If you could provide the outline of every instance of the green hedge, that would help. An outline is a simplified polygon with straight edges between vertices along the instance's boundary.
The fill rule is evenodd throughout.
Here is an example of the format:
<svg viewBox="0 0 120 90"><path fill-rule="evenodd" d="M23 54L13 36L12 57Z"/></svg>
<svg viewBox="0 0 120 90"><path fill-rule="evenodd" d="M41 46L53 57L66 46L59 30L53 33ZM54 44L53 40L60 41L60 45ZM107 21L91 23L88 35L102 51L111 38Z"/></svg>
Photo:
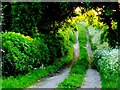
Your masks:
<svg viewBox="0 0 120 90"><path fill-rule="evenodd" d="M2 33L2 48L4 52L3 51L2 58L2 74L6 76L14 75L15 77L18 74L23 74L33 69L34 68L39 67L43 64L45 64L49 62L49 51L46 44L45 45L41 38L36 38L32 39L31 37L22 35L23 34L12 32L4 32L6 33Z"/></svg>

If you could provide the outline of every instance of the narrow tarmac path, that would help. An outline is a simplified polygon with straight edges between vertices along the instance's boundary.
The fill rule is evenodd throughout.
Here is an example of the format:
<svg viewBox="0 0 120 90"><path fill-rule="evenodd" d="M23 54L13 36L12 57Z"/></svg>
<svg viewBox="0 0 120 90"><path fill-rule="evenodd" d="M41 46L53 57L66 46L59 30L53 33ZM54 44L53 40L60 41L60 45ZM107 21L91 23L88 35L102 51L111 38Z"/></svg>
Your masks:
<svg viewBox="0 0 120 90"><path fill-rule="evenodd" d="M98 74L97 70L91 68L92 64L92 56L93 58L92 53L91 46L89 40L88 31L87 29L86 34L87 41L86 48L88 53L89 59L89 67L86 74L83 84L81 87L82 88L101 88L101 82L99 72Z"/></svg>
<svg viewBox="0 0 120 90"><path fill-rule="evenodd" d="M72 63L71 61L71 64L69 68L65 68L64 70L61 71L63 72L57 73L53 76L45 78L44 78L39 82L32 86L28 87L29 88L56 88L58 85L60 83L67 77L70 71L72 65L73 65L75 61L74 59ZM77 58L79 55L79 47L78 36L78 32L76 32L76 43L73 45L74 49L74 58ZM26 88L25 90L27 90Z"/></svg>

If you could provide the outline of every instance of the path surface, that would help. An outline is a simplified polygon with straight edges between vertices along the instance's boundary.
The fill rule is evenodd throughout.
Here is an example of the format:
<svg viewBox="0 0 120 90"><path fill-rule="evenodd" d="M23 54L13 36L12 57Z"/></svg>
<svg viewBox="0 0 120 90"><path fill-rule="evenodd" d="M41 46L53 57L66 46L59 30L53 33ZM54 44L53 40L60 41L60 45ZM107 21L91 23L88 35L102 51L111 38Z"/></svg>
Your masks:
<svg viewBox="0 0 120 90"><path fill-rule="evenodd" d="M82 86L80 87L83 88L101 88L101 84L100 77L99 73L94 69L89 68L87 71L87 74L86 74L84 82Z"/></svg>
<svg viewBox="0 0 120 90"><path fill-rule="evenodd" d="M74 58L77 58L79 55L79 47L78 34L78 30L76 33L76 43L73 45L74 49Z"/></svg>
<svg viewBox="0 0 120 90"><path fill-rule="evenodd" d="M87 41L86 48L88 53L89 61L89 67L93 66L92 65L92 56L93 58L92 54L93 56L92 52L91 47L89 40L88 30L86 30L86 35Z"/></svg>
<svg viewBox="0 0 120 90"><path fill-rule="evenodd" d="M28 88L56 88L58 84L64 80L67 76L70 70L70 68L66 68L68 69L64 69L61 73L57 74L54 76L46 78L41 82L39 82L36 84Z"/></svg>
<svg viewBox="0 0 120 90"><path fill-rule="evenodd" d="M58 85L60 83L67 77L69 73L71 68L70 68L74 63L74 59L73 62L72 61L70 67L65 69L60 73L56 73L54 76L45 78L40 82L38 82L38 83L34 85L29 87L30 88L56 88ZM78 32L76 32L76 43L73 45L74 49L74 58L77 58L79 54L79 47L78 36ZM24 89L27 90L29 89Z"/></svg>
<svg viewBox="0 0 120 90"><path fill-rule="evenodd" d="M101 88L101 82L99 72L98 74L97 70L93 69L91 69L91 65L92 53L91 46L89 40L88 31L86 31L86 35L87 41L86 48L89 56L89 60L90 64L89 62L90 65L87 71L83 84L81 87L82 88Z"/></svg>

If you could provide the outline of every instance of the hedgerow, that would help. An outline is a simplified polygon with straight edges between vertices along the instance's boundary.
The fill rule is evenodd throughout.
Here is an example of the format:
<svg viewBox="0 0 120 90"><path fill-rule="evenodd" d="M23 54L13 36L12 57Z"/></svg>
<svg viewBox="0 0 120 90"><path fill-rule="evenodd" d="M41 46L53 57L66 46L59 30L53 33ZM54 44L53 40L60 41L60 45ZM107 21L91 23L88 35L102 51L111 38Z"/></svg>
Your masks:
<svg viewBox="0 0 120 90"><path fill-rule="evenodd" d="M27 73L27 72L32 70L34 68L39 67L43 64L45 64L49 62L49 51L46 45L42 40L43 39L37 38L38 39L34 38L34 39L28 36L24 36L23 34L12 32L4 32L6 33L2 33L2 50L4 51L2 55L3 55L2 58L2 73L4 76L8 76L12 75L16 76L18 74L22 74Z"/></svg>
<svg viewBox="0 0 120 90"><path fill-rule="evenodd" d="M100 72L102 83L102 88L117 88L119 86L118 83L119 75L118 77L119 73L118 66L119 66L118 53L118 49L117 47L115 48L110 47L108 43L104 41L100 41L103 39L101 39L102 31L103 33L105 28L106 30L106 26L105 26L101 29L103 30L93 29L89 28L88 31L89 29L89 35L91 36L90 40L91 38L91 42L93 49L94 47L93 52L93 64L94 64L93 68L95 68ZM97 48L94 48L95 47Z"/></svg>
<svg viewBox="0 0 120 90"><path fill-rule="evenodd" d="M23 52L26 56L26 57L31 58L28 56L34 55L32 60L33 60L32 66L28 72L24 72L24 75L21 71L20 74L21 75L16 75L12 74L15 72L18 73L18 72L14 70L18 70L19 72L19 68L15 69L13 67L14 72L8 72L7 71L7 75L10 73L11 76L3 79L3 88L9 88L7 87L16 88L14 87L20 88L27 87L37 82L37 80L47 76L48 75L50 75L54 73L60 69L64 66L69 64L73 58L73 45L75 42L75 34L74 29L76 28L72 27L66 26L68 24L64 24L62 28L59 28L58 33L54 35L55 34L39 34L39 33L34 35L32 38L28 36L24 36L23 34L11 32L7 32L3 33L2 39L3 38L6 44L7 41L11 41L12 45L10 43L10 47L15 47L18 49L18 53L19 51L21 56L21 52ZM19 65L21 64L21 67L24 66L23 70L26 70L27 66L22 64L20 63L21 61L22 60L18 61L20 62L16 62L16 66L17 64L18 63ZM5 55L3 58L7 55L9 56L10 53L7 53L4 48L10 48L5 45L2 47L4 47L3 50L5 51ZM25 43L27 44L23 47L22 46L21 43ZM15 44L13 43L16 43L16 39L18 39L19 42L17 42L16 47ZM21 50L21 46L23 48L22 51L19 50ZM32 52L31 49L36 50ZM39 59L36 59L36 55L38 57ZM29 54L28 52L27 54L27 50L30 52ZM25 63L27 63L27 59L25 62L23 61ZM15 38L10 38L12 37L17 37ZM7 49L9 51L11 51L11 48L9 50ZM25 61L24 56L22 59L24 59ZM11 60L14 61L14 58ZM15 50L14 52L11 54L14 54ZM16 78L14 77L12 76L16 76ZM25 47L25 51L24 52L24 49ZM5 63L4 66L2 67L5 67ZM5 72L4 77L6 74ZM7 36L6 38L4 37ZM40 61L38 60L41 59ZM19 44L20 42L20 46ZM9 70L11 70L10 68ZM42 51L43 50L45 51ZM39 54L36 54L37 53ZM41 56L38 56L39 55ZM9 65L8 66L9 68ZM24 79L26 80L23 80ZM17 83L14 83L15 82Z"/></svg>

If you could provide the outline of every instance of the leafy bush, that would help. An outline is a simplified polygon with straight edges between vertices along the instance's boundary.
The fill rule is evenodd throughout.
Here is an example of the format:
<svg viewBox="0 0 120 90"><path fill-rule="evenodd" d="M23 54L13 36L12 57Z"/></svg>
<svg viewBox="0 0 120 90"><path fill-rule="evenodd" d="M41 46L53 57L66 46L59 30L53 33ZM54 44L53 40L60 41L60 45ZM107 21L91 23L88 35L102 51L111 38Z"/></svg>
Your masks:
<svg viewBox="0 0 120 90"><path fill-rule="evenodd" d="M58 30L58 32L57 37L62 39L60 42L61 48L62 52L61 50L63 56L66 55L68 55L69 50L72 48L73 48L73 44L75 43L75 36L76 38L74 31L70 29L72 29L72 28L68 26L64 26ZM72 38L74 39L71 39Z"/></svg>
<svg viewBox="0 0 120 90"><path fill-rule="evenodd" d="M88 32L91 40L90 40L92 45L92 49L95 50L101 43L101 37L100 39L101 35L102 31L101 31L98 29L94 29L94 28L90 26L89 28L88 26Z"/></svg>
<svg viewBox="0 0 120 90"><path fill-rule="evenodd" d="M57 40L56 41L55 34L48 34L50 35L46 35L46 37L43 37L46 44L50 52L49 54L50 56L50 60L49 65L52 64L53 64L53 63L56 59L57 58L61 58L62 57L61 50L60 42L61 41Z"/></svg>
<svg viewBox="0 0 120 90"><path fill-rule="evenodd" d="M3 44L3 49L5 52L5 57L2 58L8 57L6 59L10 58L12 59L10 60L5 60L10 62L15 63L19 63L19 65L15 66L16 65L11 66L11 63L9 66L13 67L13 71L14 75L16 71L17 72L23 71L24 72L30 71L32 68L36 68L41 66L42 64L46 66L46 65L50 65L54 63L55 62L59 62L59 59L56 58L60 58L64 57L68 59L66 60L61 61L64 63L69 63L73 58L73 44L74 44L76 40L75 37L75 33L74 31L75 27L72 27L66 23L65 22L61 29L60 27L57 33L54 33L52 32L48 34L41 34L39 33L35 34L32 36L33 38L28 37L30 36L25 36L18 33L11 32L5 33L3 35L3 41L6 41ZM19 68L21 70L15 70L17 67L17 69ZM24 64L23 67L21 67L21 64ZM25 69L27 66L28 68L25 71ZM9 55L7 51L11 52L9 53ZM9 47L6 46L9 44ZM26 66L24 63L26 62ZM15 59L16 61L12 60ZM27 63L28 61L29 63L29 64ZM8 69L10 69L9 67Z"/></svg>
<svg viewBox="0 0 120 90"><path fill-rule="evenodd" d="M119 38L118 40L119 36L116 34L118 34L117 30L113 30L113 32L112 33L108 32L108 29L104 29L101 35L101 38L102 42L101 40L102 43L105 42L109 43L110 46L114 48L117 46L119 46ZM114 31L115 31L115 32L114 33Z"/></svg>
<svg viewBox="0 0 120 90"><path fill-rule="evenodd" d="M3 67L2 71L3 75L7 76L14 75L16 76L18 74L23 74L29 71L34 68L39 67L43 64L44 64L48 63L49 59L49 51L46 45L40 38L35 38L33 39L28 36L25 36L19 33L11 32L6 32L2 34L2 39L3 43L2 44L2 48L4 52L3 51L2 64L2 69Z"/></svg>
<svg viewBox="0 0 120 90"><path fill-rule="evenodd" d="M94 9L93 8L87 11L87 9L86 12L82 14L82 9L86 9L85 8L81 7L81 9L79 13L80 13L78 17L76 17L79 22L84 22L82 21L86 22L87 25L91 25L98 29L100 29L104 26L103 22L100 22L100 18L98 16L98 12ZM99 9L100 9L100 8L99 7Z"/></svg>

